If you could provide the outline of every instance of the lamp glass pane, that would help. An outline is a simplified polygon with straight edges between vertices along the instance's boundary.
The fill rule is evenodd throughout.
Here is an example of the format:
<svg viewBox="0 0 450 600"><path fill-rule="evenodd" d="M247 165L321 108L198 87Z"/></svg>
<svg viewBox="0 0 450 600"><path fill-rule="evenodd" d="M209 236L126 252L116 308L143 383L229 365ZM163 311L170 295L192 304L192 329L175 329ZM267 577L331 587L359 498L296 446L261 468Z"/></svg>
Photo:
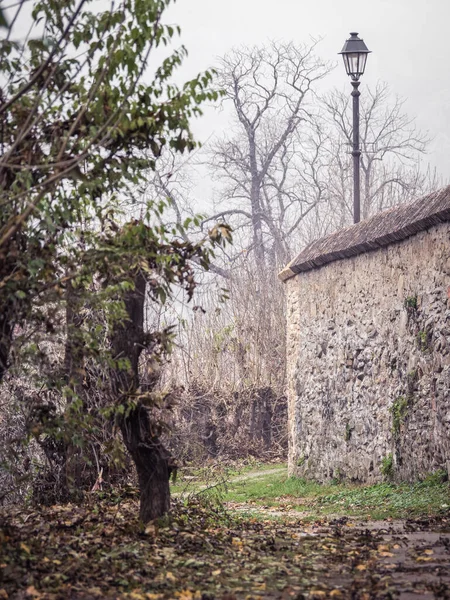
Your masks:
<svg viewBox="0 0 450 600"><path fill-rule="evenodd" d="M360 73L359 68L359 60L360 54L358 53L349 53L348 55L347 53L348 69L348 74L351 75L356 75Z"/></svg>
<svg viewBox="0 0 450 600"><path fill-rule="evenodd" d="M367 53L362 53L360 54L359 65L359 73L361 76L364 72L367 59Z"/></svg>
<svg viewBox="0 0 450 600"><path fill-rule="evenodd" d="M343 59L345 67L348 76L349 74L350 76L350 67L348 59L348 55L346 54L342 54Z"/></svg>

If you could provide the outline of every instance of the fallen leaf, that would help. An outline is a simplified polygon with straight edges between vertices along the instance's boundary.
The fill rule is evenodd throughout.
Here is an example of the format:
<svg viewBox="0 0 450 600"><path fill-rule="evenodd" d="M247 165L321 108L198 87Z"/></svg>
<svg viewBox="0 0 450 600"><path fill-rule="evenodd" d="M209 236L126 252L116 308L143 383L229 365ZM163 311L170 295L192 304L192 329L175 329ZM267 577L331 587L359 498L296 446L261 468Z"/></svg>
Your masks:
<svg viewBox="0 0 450 600"><path fill-rule="evenodd" d="M193 600L193 595L191 591L187 589L179 592L177 592L173 595L179 600Z"/></svg>
<svg viewBox="0 0 450 600"><path fill-rule="evenodd" d="M144 531L146 535L149 535L154 537L157 533L157 529L155 523L150 522L145 528L145 531Z"/></svg>
<svg viewBox="0 0 450 600"><path fill-rule="evenodd" d="M20 544L20 548L28 554L30 554L30 549L25 543L21 542Z"/></svg>
<svg viewBox="0 0 450 600"><path fill-rule="evenodd" d="M146 600L146 595L136 591L135 591L128 593L126 597L130 600Z"/></svg>

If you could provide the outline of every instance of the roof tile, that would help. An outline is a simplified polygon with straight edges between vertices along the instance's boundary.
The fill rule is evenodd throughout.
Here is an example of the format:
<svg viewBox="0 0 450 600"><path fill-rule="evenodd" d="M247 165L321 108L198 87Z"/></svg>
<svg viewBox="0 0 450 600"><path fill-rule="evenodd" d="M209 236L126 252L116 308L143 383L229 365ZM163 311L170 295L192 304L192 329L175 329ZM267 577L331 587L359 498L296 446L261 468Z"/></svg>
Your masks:
<svg viewBox="0 0 450 600"><path fill-rule="evenodd" d="M419 232L427 229L441 222L450 221L450 186L421 198L412 203L399 205L377 214L366 220L343 229L311 243L298 254L280 273L278 277L284 281L302 272L309 271L334 261L367 252L405 239Z"/></svg>

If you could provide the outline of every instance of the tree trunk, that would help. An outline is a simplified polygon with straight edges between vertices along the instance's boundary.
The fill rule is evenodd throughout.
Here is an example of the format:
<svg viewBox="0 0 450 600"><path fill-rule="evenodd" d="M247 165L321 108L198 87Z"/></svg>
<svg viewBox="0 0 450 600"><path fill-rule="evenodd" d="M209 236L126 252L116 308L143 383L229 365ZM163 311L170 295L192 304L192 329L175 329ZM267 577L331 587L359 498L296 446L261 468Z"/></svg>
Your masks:
<svg viewBox="0 0 450 600"><path fill-rule="evenodd" d="M139 406L122 422L121 427L124 442L136 466L140 491L140 519L144 524L169 512L170 506L169 471L168 460L170 456L157 436L151 436L151 426L148 412L145 407Z"/></svg>
<svg viewBox="0 0 450 600"><path fill-rule="evenodd" d="M171 456L153 430L148 409L140 403L122 418L120 425L124 443L136 466L140 491L140 519L144 523L164 515L170 508L170 498L169 479L171 468L169 464ZM137 274L135 281L135 289L125 297L127 320L115 326L111 340L114 359L129 359L130 369L115 368L112 373L112 384L119 401L129 408L128 401L135 394L139 387L139 357L145 346L144 321L145 294L146 282L142 274Z"/></svg>
<svg viewBox="0 0 450 600"><path fill-rule="evenodd" d="M261 181L260 174L258 170L257 155L255 140L255 131L247 131L249 141L251 181L251 198L250 196L251 207L254 249L257 266L260 271L265 272L265 251L263 238L260 195L261 189Z"/></svg>
<svg viewBox="0 0 450 600"><path fill-rule="evenodd" d="M265 251L263 238L260 199L260 184L256 174L252 175L251 199L252 217L253 237L253 241L256 261L258 269L265 273L266 268Z"/></svg>
<svg viewBox="0 0 450 600"><path fill-rule="evenodd" d="M12 321L13 316L8 308L1 305L0 310L0 384L8 368L9 357L12 341L13 326Z"/></svg>
<svg viewBox="0 0 450 600"><path fill-rule="evenodd" d="M84 401L83 384L85 369L84 343L80 332L84 319L81 312L82 305L77 291L69 280L66 291L66 336L64 362L64 368L66 381L76 395ZM82 475L85 464L83 460L81 449L68 440L65 445L65 485L68 498L77 498L83 486ZM69 397L68 403L72 402Z"/></svg>
<svg viewBox="0 0 450 600"><path fill-rule="evenodd" d="M273 398L273 392L271 388L267 387L260 390L262 413L261 432L265 450L269 450L271 446L272 442L272 422L273 412L272 408Z"/></svg>

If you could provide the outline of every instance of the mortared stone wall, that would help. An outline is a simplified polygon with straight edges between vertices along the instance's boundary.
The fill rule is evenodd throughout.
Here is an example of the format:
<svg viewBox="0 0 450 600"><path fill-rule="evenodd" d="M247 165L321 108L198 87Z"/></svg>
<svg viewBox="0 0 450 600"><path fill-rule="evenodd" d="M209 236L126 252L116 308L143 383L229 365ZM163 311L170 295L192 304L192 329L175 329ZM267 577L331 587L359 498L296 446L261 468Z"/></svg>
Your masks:
<svg viewBox="0 0 450 600"><path fill-rule="evenodd" d="M393 208L370 219L312 243L296 257L280 275L287 288L287 339L289 423L289 473L323 481L334 478L362 482L378 481L384 478L399 480L415 480L437 470L450 468L450 187L410 204Z"/></svg>

